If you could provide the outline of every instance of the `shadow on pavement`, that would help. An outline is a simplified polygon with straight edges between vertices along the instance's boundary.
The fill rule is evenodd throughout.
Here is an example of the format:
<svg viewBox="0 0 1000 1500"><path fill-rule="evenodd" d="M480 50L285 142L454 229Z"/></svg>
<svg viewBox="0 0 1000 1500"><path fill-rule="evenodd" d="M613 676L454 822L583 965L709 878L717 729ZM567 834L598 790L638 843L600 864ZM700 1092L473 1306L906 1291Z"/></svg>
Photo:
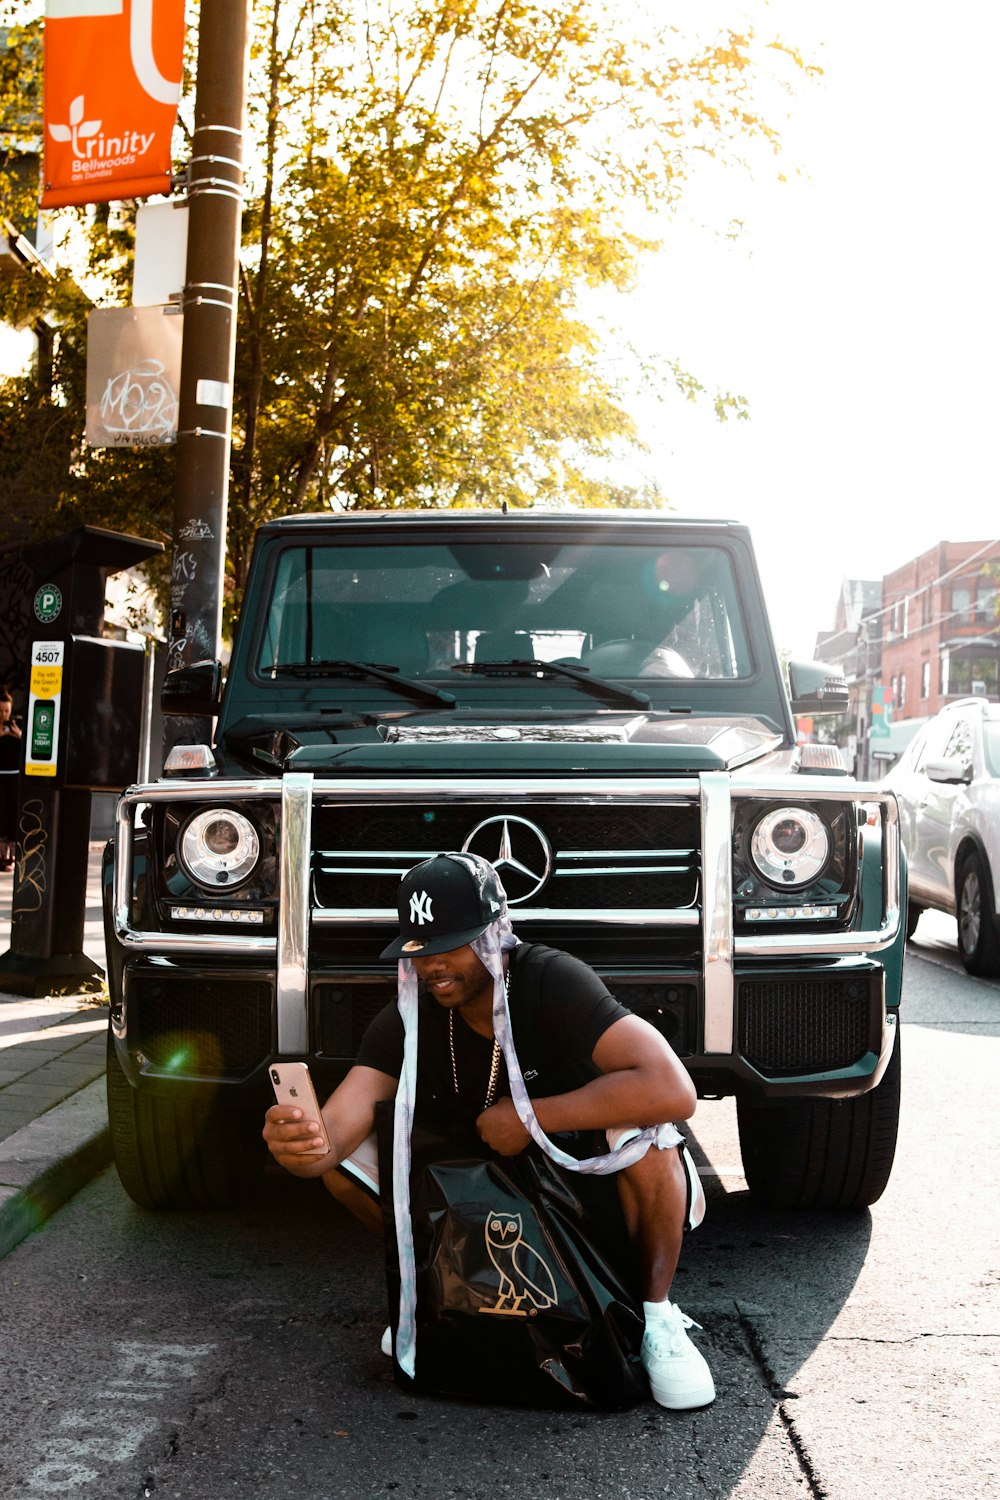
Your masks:
<svg viewBox="0 0 1000 1500"><path fill-rule="evenodd" d="M152 1339L211 1341L218 1353L227 1399L199 1412L198 1461L182 1432L174 1456L155 1470L159 1500L211 1495L214 1480L237 1492L270 1494L260 1475L280 1475L282 1494L335 1500L387 1493L456 1495L493 1500L499 1473L505 1494L579 1500L617 1493L631 1497L765 1495L774 1500L803 1493L801 1462L777 1409L795 1394L774 1378L770 1349L787 1337L802 1360L815 1348L850 1295L868 1250L871 1216L772 1214L754 1207L746 1191L726 1192L719 1180L709 1182L709 1217L686 1244L675 1295L705 1329L697 1338L715 1373L719 1397L712 1407L693 1413L668 1413L650 1403L621 1414L559 1412L424 1398L398 1390L378 1343L387 1314L381 1246L315 1185L294 1182L276 1171L267 1172L258 1204L239 1214L153 1215L127 1204L112 1173L106 1180L142 1272L142 1286L116 1285L116 1311L124 1328L137 1318ZM245 1427L266 1415L247 1450Z"/></svg>

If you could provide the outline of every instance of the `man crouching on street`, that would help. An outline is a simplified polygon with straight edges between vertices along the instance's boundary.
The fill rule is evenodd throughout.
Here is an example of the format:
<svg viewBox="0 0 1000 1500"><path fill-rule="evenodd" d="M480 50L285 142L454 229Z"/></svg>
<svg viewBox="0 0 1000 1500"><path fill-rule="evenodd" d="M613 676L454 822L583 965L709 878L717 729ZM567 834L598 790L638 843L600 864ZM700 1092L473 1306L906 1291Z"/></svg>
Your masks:
<svg viewBox="0 0 1000 1500"><path fill-rule="evenodd" d="M640 1355L656 1402L671 1409L700 1408L715 1399L714 1382L706 1362L686 1333L692 1323L669 1298L685 1226L700 1223L705 1204L699 1181L673 1122L691 1117L697 1102L692 1082L668 1043L653 1027L618 1004L592 969L569 954L517 939L511 931L504 891L494 868L476 855L451 853L423 861L404 875L399 892L400 935L381 956L399 960L400 994L412 985L421 1034L416 1082L416 1115L442 1131L474 1128L487 1147L502 1156L518 1155L532 1140L516 1109L494 1024L495 982L489 956L500 953L514 1045L538 1126L549 1137L568 1132L596 1133L590 1155L617 1149L653 1126L653 1144L640 1159L617 1172L618 1191L643 1281L645 1329ZM276 1105L267 1111L264 1138L276 1161L298 1177L322 1177L332 1194L368 1223L381 1229L374 1130L376 1104L395 1098L404 1056L404 1024L399 1006L390 1002L367 1028L355 1065L321 1110L332 1149L323 1151L318 1122L305 1119L298 1108ZM530 1008L532 1021L525 1051L517 1022Z"/></svg>

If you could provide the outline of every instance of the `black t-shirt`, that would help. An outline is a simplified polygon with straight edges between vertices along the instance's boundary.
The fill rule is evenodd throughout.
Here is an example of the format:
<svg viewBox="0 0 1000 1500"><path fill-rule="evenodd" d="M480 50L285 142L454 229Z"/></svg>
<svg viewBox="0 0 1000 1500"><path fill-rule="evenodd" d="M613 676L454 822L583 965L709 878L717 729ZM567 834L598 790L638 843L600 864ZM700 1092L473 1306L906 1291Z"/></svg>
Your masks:
<svg viewBox="0 0 1000 1500"><path fill-rule="evenodd" d="M546 1097L569 1092L599 1075L591 1056L602 1033L629 1012L617 1002L594 971L571 955L536 944L523 943L509 953L509 1004L514 1042L529 1096ZM470 1128L484 1107L494 1043L471 1029L457 1013L454 1024L456 1091L450 1054L447 1011L421 988L418 1001L417 1113L442 1128ZM363 1037L356 1062L398 1078L403 1052L403 1023L394 1001L377 1014ZM506 1068L501 1058L496 1098L509 1096Z"/></svg>

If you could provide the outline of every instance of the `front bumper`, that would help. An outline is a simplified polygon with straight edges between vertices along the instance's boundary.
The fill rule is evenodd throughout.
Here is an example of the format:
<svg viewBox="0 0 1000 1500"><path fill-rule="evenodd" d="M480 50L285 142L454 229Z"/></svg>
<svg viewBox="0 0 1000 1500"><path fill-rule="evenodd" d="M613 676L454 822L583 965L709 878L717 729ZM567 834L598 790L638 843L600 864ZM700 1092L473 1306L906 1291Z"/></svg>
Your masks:
<svg viewBox="0 0 1000 1500"><path fill-rule="evenodd" d="M318 797L324 804L417 801L443 797L472 806L560 801L696 802L699 812L702 851L699 902L674 910L562 912L528 905L515 913L519 933L580 952L616 988L616 978L650 999L650 1009L685 1032L680 1052L702 1093L767 1097L858 1094L875 1085L892 1053L899 973L901 870L895 799L888 792L827 777L757 778L710 772L697 778L533 781L524 786L481 779L455 781L326 780L296 773L277 780L164 783L130 789L119 802L109 926L120 956L121 993L113 998L113 1030L124 1070L136 1086L223 1085L234 1097L266 1094L266 1065L276 1057L306 1057L334 1082L346 1070L366 1019L394 994L395 977L376 957L395 925L395 913L380 910L330 911L316 906L312 874L312 808ZM280 803L278 934L223 931L191 932L156 922L154 905L138 901L132 859L136 809L155 802L237 802L245 799ZM850 931L819 931L787 925L778 931L735 933L731 850L733 798L785 801L867 802L880 810L878 843L868 851L857 917ZM811 1029L820 1037L783 1053L780 1033ZM673 950L657 956L657 935Z"/></svg>

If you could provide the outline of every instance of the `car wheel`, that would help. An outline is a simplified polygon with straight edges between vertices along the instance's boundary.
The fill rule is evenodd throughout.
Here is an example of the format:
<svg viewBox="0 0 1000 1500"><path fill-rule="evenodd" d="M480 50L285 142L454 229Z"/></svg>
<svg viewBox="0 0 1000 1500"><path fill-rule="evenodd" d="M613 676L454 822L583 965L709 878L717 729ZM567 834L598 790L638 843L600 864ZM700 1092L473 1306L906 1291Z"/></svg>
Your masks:
<svg viewBox="0 0 1000 1500"><path fill-rule="evenodd" d="M906 929L906 938L909 939L913 936L920 917L925 909L910 900L907 906Z"/></svg>
<svg viewBox="0 0 1000 1500"><path fill-rule="evenodd" d="M261 1177L265 1156L258 1118L222 1111L199 1101L140 1094L130 1085L119 1063L112 1036L108 1036L107 1091L110 1132L117 1171L125 1191L139 1206L158 1210L232 1208L243 1202Z"/></svg>
<svg viewBox="0 0 1000 1500"><path fill-rule="evenodd" d="M965 856L960 868L956 889L957 903L958 947L963 964L971 974L992 975L1000 972L1000 942L994 910L992 885L987 869L977 852L973 851Z"/></svg>
<svg viewBox="0 0 1000 1500"><path fill-rule="evenodd" d="M752 1196L766 1206L779 1209L858 1210L876 1202L888 1183L894 1157L899 1115L901 1070L899 1024L892 1056L880 1082L866 1094L847 1100L814 1099L764 1105L737 1104L738 1127L745 1176Z"/></svg>

